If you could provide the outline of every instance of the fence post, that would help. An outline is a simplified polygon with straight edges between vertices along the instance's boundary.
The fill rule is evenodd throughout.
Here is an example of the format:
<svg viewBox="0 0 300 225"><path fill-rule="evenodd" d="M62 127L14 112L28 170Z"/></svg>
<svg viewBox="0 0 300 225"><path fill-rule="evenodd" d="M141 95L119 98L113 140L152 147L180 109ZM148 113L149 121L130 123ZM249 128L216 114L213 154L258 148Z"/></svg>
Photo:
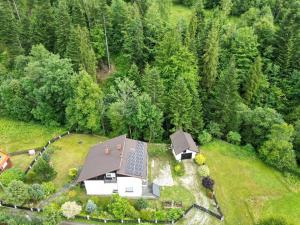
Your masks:
<svg viewBox="0 0 300 225"><path fill-rule="evenodd" d="M158 222L158 220L156 218L155 221L156 225Z"/></svg>
<svg viewBox="0 0 300 225"><path fill-rule="evenodd" d="M122 218L121 223L123 223L124 222Z"/></svg>
<svg viewBox="0 0 300 225"><path fill-rule="evenodd" d="M69 130L68 133L67 131L68 135L70 134Z"/></svg>
<svg viewBox="0 0 300 225"><path fill-rule="evenodd" d="M87 216L87 220L91 219L90 218L88 214Z"/></svg>
<svg viewBox="0 0 300 225"><path fill-rule="evenodd" d="M17 207L18 206L14 205L14 208L17 209Z"/></svg>
<svg viewBox="0 0 300 225"><path fill-rule="evenodd" d="M107 223L106 219L104 219L104 223Z"/></svg>

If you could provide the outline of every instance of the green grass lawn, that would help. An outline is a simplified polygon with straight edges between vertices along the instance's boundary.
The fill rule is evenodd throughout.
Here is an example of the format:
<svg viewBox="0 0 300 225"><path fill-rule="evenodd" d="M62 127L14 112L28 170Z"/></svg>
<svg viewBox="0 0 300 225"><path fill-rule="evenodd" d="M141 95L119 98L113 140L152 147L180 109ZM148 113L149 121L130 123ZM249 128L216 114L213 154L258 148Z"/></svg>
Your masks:
<svg viewBox="0 0 300 225"><path fill-rule="evenodd" d="M172 25L176 25L178 21L182 19L186 21L187 25L189 22L189 20L192 14L192 10L189 8L181 5L175 4L173 4L171 8L170 15L169 14L169 19Z"/></svg>
<svg viewBox="0 0 300 225"><path fill-rule="evenodd" d="M225 224L239 224L243 225L252 224L260 218L271 216L281 216L296 224L300 224L300 193L298 188L291 189L287 184L288 180L280 173L264 164L253 154L248 152L244 149L221 141L216 141L201 148L207 159L207 163L211 171L211 175L216 182L216 195L220 203L222 209L225 215Z"/></svg>
<svg viewBox="0 0 300 225"><path fill-rule="evenodd" d="M54 181L58 188L62 187L69 181L68 174L69 169L74 168L78 168L83 165L85 159L89 151L92 146L107 139L107 138L99 136L80 134L72 134L69 136L67 136L56 142L53 145L56 149L53 154L51 160L55 169L57 172L57 176Z"/></svg>
<svg viewBox="0 0 300 225"><path fill-rule="evenodd" d="M0 118L0 148L8 152L13 152L19 150L28 149L43 146L50 139L64 132L66 130L62 128L52 127L47 127L33 123L26 123L18 121L11 120L6 118Z"/></svg>

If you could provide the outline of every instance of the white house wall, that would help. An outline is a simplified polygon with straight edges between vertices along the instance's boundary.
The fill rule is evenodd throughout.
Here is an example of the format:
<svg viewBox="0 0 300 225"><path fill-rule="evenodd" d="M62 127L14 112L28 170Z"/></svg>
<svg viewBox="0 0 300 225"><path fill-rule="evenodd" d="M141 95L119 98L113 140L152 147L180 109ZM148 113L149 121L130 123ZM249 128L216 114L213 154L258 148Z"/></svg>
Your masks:
<svg viewBox="0 0 300 225"><path fill-rule="evenodd" d="M117 182L115 183L106 183L105 184L103 180L88 180L84 181L85 186L87 194L90 195L111 195L113 194L113 190L118 190L119 195L125 197L137 197L142 196L142 179L131 177L117 177ZM126 188L132 188L133 192L126 192Z"/></svg>
<svg viewBox="0 0 300 225"><path fill-rule="evenodd" d="M181 153L176 155L173 148L172 147L172 152L174 156L177 161L181 161L181 155L184 154L188 153L192 153L192 159L194 159L197 153L188 149L185 153Z"/></svg>

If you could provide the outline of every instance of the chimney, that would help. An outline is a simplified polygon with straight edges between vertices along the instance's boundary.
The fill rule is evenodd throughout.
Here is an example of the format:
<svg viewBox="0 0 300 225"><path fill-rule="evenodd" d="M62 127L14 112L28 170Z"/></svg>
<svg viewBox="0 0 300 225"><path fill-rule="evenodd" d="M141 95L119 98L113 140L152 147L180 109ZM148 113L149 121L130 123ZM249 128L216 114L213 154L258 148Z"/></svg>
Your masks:
<svg viewBox="0 0 300 225"><path fill-rule="evenodd" d="M110 150L107 145L105 149L105 154L108 155L110 154Z"/></svg>

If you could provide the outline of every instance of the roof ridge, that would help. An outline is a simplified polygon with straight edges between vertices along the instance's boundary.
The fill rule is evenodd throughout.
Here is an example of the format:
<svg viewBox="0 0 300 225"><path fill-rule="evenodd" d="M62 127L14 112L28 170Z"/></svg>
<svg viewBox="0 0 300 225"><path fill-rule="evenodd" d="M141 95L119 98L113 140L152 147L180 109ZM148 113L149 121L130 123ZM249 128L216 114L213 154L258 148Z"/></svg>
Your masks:
<svg viewBox="0 0 300 225"><path fill-rule="evenodd" d="M127 137L126 133L125 135L124 142L123 141L122 149L122 153L121 155L120 153L120 160L119 169L118 170L122 169L121 168L122 162L123 164L123 157L124 159L123 154L125 148ZM122 155L122 157L121 156Z"/></svg>

